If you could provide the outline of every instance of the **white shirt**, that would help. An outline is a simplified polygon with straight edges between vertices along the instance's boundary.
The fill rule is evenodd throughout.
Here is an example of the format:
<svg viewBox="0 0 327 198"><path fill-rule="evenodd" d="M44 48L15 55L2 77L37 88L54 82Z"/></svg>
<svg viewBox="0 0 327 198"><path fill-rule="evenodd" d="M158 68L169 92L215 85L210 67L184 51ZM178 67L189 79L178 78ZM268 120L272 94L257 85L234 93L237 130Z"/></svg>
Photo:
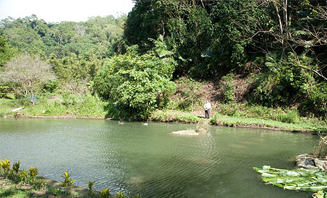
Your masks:
<svg viewBox="0 0 327 198"><path fill-rule="evenodd" d="M206 104L205 102L204 109L207 110L211 109L211 105L208 101Z"/></svg>

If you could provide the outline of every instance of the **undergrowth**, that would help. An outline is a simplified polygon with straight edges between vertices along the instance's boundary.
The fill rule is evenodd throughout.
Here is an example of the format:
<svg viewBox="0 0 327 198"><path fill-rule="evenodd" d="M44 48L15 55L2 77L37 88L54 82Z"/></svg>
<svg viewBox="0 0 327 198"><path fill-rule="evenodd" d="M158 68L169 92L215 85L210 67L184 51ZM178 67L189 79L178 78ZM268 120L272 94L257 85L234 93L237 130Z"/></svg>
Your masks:
<svg viewBox="0 0 327 198"><path fill-rule="evenodd" d="M64 116L87 117L101 117L103 118L105 114L104 109L105 103L98 98L93 96L87 96L79 97L72 95L68 97L60 97L54 100L43 97L39 98L33 107L31 102L26 99L11 100L7 99L0 99L0 103L1 107L0 112L0 116L14 116L18 114L29 116ZM23 107L25 108L16 112L12 112L12 110L19 107Z"/></svg>

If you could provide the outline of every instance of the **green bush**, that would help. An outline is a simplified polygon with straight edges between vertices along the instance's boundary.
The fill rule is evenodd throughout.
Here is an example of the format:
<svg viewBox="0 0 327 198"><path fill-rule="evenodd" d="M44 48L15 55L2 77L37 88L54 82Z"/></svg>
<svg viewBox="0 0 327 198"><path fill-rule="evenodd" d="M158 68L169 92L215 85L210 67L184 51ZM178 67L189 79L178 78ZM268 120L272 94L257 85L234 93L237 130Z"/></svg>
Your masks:
<svg viewBox="0 0 327 198"><path fill-rule="evenodd" d="M191 111L195 109L197 107L202 106L203 100L202 101L203 93L204 92L200 92L200 89L202 85L201 83L197 82L190 78L182 78L176 81L177 86L176 89L180 94L180 98L178 101L177 108L181 110L187 111Z"/></svg>
<svg viewBox="0 0 327 198"><path fill-rule="evenodd" d="M1 98L5 97L8 92L9 94L9 87L4 85L0 85L0 98Z"/></svg>
<svg viewBox="0 0 327 198"><path fill-rule="evenodd" d="M100 190L100 197L103 198L109 198L110 197L110 193L109 188L103 188L101 192Z"/></svg>
<svg viewBox="0 0 327 198"><path fill-rule="evenodd" d="M162 49L158 55L156 50L147 53L143 55L138 55L136 47L135 46L130 48L128 54L115 56L108 61L96 77L94 85L96 91L102 99L108 101L106 108L108 113L106 117L117 118L139 119L143 120L148 119L154 110L165 107L167 104L169 94L173 92L175 88L175 83L170 82L176 63L172 57L170 57L168 51L162 55Z"/></svg>
<svg viewBox="0 0 327 198"><path fill-rule="evenodd" d="M222 88L223 89L222 91L223 101L226 103L230 103L234 102L234 91L235 87L232 81L234 77L234 75L233 73L229 73L229 74L221 78L221 80L219 84Z"/></svg>
<svg viewBox="0 0 327 198"><path fill-rule="evenodd" d="M279 121L287 123L291 123L296 124L300 121L300 117L298 112L299 111L295 110L290 111L292 110L288 111L287 112L287 113L278 114L276 120Z"/></svg>

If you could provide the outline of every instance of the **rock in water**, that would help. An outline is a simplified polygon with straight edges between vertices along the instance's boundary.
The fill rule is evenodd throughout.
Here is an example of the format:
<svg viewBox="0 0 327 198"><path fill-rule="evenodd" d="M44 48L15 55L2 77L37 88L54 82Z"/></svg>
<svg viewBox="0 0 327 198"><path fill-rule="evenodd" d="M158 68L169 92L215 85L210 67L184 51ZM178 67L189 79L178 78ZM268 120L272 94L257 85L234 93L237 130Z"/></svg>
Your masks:
<svg viewBox="0 0 327 198"><path fill-rule="evenodd" d="M199 135L199 133L198 133L194 130L182 130L178 131L172 132L172 134L185 135Z"/></svg>

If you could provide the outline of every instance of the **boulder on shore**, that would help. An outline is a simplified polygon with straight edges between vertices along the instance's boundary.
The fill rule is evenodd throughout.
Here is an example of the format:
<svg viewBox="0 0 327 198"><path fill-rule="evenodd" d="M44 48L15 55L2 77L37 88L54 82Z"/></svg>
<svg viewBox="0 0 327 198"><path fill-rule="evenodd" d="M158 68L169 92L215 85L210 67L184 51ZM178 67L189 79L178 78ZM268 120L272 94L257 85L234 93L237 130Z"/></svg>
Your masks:
<svg viewBox="0 0 327 198"><path fill-rule="evenodd" d="M295 157L297 166L298 168L313 169L320 169L323 171L327 171L327 159L321 159L317 158L311 154L302 154Z"/></svg>

